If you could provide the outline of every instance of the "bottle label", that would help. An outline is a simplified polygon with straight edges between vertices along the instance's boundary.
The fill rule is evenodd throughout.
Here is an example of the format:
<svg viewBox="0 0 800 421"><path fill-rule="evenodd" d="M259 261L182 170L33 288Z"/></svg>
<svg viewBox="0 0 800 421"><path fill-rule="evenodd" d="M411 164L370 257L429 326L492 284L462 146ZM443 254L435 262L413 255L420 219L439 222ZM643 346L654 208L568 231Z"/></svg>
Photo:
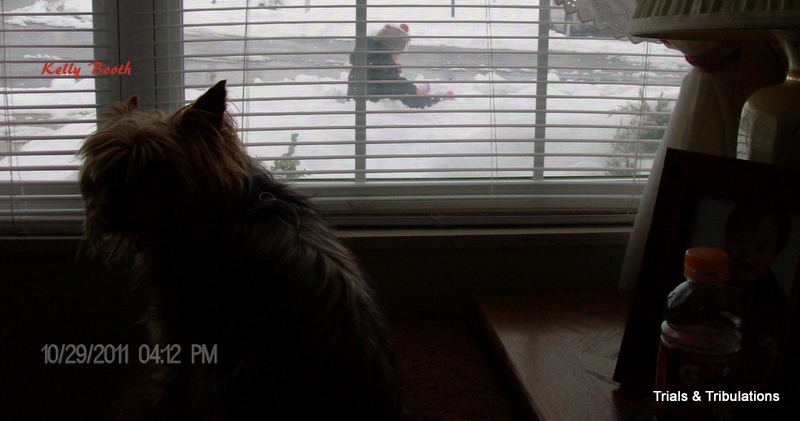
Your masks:
<svg viewBox="0 0 800 421"><path fill-rule="evenodd" d="M709 401L707 391L731 391L732 377L738 368L739 352L725 355L710 355L698 354L668 346L662 341L659 348L656 384L655 390L669 393L677 398L672 400L658 399L655 404L655 416L659 421L676 420L688 421L693 420L705 420L714 419L714 413L726 410Z"/></svg>

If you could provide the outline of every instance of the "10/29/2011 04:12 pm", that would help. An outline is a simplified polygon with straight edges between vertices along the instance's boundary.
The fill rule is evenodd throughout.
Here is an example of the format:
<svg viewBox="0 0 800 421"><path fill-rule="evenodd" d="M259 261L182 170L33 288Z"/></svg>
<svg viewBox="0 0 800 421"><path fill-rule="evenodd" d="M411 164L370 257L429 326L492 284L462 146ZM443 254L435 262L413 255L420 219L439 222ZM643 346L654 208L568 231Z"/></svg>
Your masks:
<svg viewBox="0 0 800 421"><path fill-rule="evenodd" d="M44 356L44 364L91 365L130 364L129 344L46 344L40 350ZM144 344L138 347L137 356L140 364L181 364L185 362L192 364L217 364L217 345L191 344L188 354L190 360L184 361L183 348L179 344L159 345L148 345Z"/></svg>

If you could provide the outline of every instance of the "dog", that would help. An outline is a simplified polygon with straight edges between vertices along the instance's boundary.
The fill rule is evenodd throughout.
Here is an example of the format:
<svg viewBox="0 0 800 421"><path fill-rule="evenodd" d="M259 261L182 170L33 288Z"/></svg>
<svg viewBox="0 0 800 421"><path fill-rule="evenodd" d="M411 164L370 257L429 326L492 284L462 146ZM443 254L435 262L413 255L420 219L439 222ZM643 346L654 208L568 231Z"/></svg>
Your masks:
<svg viewBox="0 0 800 421"><path fill-rule="evenodd" d="M92 254L112 262L126 262L135 270L136 284L148 293L152 301L146 320L151 346L181 352L180 363L148 364L147 382L133 386L115 406L114 419L226 420L249 419L278 420L398 420L401 413L396 365L388 325L353 254L337 239L311 201L280 182L247 154L226 109L226 87L222 80L192 103L167 117L158 111L142 112L135 96L111 109L106 123L87 138L77 154L83 159L79 184L86 208L85 241ZM191 363L188 356L193 345L217 348L216 361L210 364Z"/></svg>

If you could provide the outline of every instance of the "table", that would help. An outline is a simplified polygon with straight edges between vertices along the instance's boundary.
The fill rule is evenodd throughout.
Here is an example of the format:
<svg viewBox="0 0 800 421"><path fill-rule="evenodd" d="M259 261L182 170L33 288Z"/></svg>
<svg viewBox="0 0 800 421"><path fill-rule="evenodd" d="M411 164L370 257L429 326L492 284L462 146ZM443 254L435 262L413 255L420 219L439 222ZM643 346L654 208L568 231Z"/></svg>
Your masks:
<svg viewBox="0 0 800 421"><path fill-rule="evenodd" d="M621 388L612 378L629 308L633 297L631 293L611 292L607 293L571 293L500 297L480 297L478 302L492 341L509 370L512 378L533 416L542 421L652 419L652 397Z"/></svg>

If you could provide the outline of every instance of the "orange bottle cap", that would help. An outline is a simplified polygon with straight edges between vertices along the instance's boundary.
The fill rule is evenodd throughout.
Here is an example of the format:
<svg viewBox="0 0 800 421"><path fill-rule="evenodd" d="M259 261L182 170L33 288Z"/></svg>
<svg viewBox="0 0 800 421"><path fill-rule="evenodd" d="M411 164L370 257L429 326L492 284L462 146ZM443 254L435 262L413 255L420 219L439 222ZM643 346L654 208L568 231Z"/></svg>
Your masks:
<svg viewBox="0 0 800 421"><path fill-rule="evenodd" d="M729 256L725 251L718 248L710 247L694 247L687 250L685 254L684 265L684 275L688 278L701 282L718 283L723 283L727 281L729 276Z"/></svg>

